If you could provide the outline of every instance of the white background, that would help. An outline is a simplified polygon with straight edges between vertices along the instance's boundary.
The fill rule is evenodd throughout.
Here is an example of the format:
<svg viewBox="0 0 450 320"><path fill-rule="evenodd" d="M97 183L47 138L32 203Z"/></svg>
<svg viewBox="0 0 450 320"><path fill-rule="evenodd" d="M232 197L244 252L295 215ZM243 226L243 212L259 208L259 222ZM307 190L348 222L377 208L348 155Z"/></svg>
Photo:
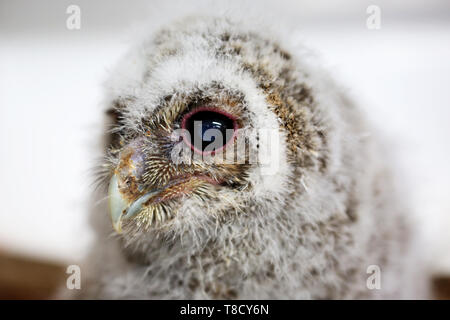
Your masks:
<svg viewBox="0 0 450 320"><path fill-rule="evenodd" d="M181 6L180 2L132 1L11 1L0 1L0 249L67 262L78 261L85 255L93 238L88 222L89 197L92 178L91 170L99 153L98 145L102 118L102 83L117 60L128 48L143 24L161 24L182 13L210 9L209 1L203 1L199 9L190 2ZM450 135L450 7L449 1L318 1L252 1L241 11L270 13L269 22L286 23L301 40L316 51L334 75L344 83L366 111L369 117L389 142L390 149L396 157L396 168L401 184L409 194L407 198L414 214L420 217L422 230L427 238L434 268L450 272L450 145L447 141ZM66 27L66 9L72 3L81 7L81 30L69 31ZM381 7L381 29L374 31L366 28L366 9L371 3Z"/></svg>

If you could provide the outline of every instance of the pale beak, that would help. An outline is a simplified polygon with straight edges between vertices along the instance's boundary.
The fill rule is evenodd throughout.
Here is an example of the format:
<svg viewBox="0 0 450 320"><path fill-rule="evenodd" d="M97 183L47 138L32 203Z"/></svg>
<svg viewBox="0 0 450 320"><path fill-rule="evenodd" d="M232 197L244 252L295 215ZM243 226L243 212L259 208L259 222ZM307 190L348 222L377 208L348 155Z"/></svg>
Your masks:
<svg viewBox="0 0 450 320"><path fill-rule="evenodd" d="M141 211L144 203L148 201L151 197L159 192L159 190L154 190L147 193L140 197L134 201L130 202L123 196L119 188L119 183L117 174L114 174L110 181L108 193L109 199L109 207L112 223L113 226L117 233L122 233L122 221L133 217Z"/></svg>
<svg viewBox="0 0 450 320"><path fill-rule="evenodd" d="M118 233L122 232L121 226L122 222L122 214L127 210L128 204L122 196L119 190L118 183L118 178L116 174L114 174L110 181L108 193L109 199L109 208L113 226Z"/></svg>

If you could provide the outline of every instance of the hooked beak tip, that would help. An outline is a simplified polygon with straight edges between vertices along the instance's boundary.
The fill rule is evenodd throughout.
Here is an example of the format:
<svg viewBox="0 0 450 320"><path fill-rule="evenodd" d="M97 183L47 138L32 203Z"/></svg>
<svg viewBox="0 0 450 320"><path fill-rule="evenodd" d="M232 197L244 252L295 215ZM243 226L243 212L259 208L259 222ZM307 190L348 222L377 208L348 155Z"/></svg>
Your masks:
<svg viewBox="0 0 450 320"><path fill-rule="evenodd" d="M143 208L145 204L149 199L160 191L156 189L149 192L139 197L135 201L130 202L125 198L120 191L119 187L119 183L117 174L114 174L111 178L108 191L109 201L109 209L113 227L118 234L122 233L122 220L130 219L140 213Z"/></svg>
<svg viewBox="0 0 450 320"><path fill-rule="evenodd" d="M113 227L116 232L116 233L121 234L122 232L122 224L120 220L118 223L113 223Z"/></svg>

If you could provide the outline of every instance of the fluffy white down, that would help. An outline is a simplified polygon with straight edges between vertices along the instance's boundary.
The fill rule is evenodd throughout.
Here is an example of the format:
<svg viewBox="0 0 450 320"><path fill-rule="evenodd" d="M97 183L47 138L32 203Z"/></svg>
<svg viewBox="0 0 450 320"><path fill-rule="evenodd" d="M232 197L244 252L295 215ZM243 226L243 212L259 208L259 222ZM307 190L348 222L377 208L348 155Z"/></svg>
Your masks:
<svg viewBox="0 0 450 320"><path fill-rule="evenodd" d="M220 19L188 19L167 28L171 30L186 29L198 30L189 36L175 33L171 41L182 44L182 50L168 60L152 55L153 45L149 40L131 50L115 70L108 83L107 104L118 97L136 96L137 100L127 113L127 126L136 126L143 114L149 113L163 96L176 92L188 94L195 88L201 88L218 80L227 88L244 93L248 109L255 115L253 121L257 128L276 128L279 133L276 154L272 148L266 153L266 164L278 163L274 170L263 166L253 167L249 175L254 187L247 200L253 205L243 214L236 211L237 218L217 225L204 217L204 208L199 208L195 200L187 199L176 222L175 232L165 237L146 235L134 243L123 244L117 236L112 237L105 203L97 204L93 210L94 224L99 232L98 243L84 269L90 278L82 297L111 298L161 298L165 299L230 297L243 299L316 298L412 298L427 294L413 258L407 259L410 254L409 228L403 218L405 211L390 183L382 155L373 141L375 134L365 123L352 103L327 75L288 43L281 44L296 58L300 81L305 81L312 90L317 107L317 117L321 118L328 137L329 161L327 174L301 168L296 169L288 162L286 135L255 80L230 60L217 57L201 34L210 32L212 27L234 32L241 32L239 25ZM380 265L382 272L382 290L368 290L366 268L371 265ZM349 224L346 210L349 192L357 201L357 219ZM290 183L298 174L302 175L297 186ZM280 68L277 61L269 61L274 69ZM222 191L224 201L231 196L227 191ZM268 141L261 141L261 145L269 145ZM208 208L213 213L215 203ZM287 196L296 191L295 197Z"/></svg>

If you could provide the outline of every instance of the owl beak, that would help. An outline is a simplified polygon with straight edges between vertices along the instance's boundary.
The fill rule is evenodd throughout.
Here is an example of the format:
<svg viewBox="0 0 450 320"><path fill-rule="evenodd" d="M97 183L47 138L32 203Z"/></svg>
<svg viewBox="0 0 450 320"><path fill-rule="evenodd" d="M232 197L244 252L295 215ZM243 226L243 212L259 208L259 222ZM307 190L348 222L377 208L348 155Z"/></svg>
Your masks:
<svg viewBox="0 0 450 320"><path fill-rule="evenodd" d="M122 233L122 221L129 219L133 217L141 211L144 205L149 199L161 190L153 190L141 196L134 201L128 201L124 196L120 190L118 178L117 174L114 174L110 181L108 193L110 214L112 222L113 227L118 234Z"/></svg>
<svg viewBox="0 0 450 320"><path fill-rule="evenodd" d="M108 192L108 198L109 208L112 224L117 233L122 233L122 221L123 215L126 211L129 205L122 195L119 189L118 182L118 178L116 174L114 174L110 181Z"/></svg>

